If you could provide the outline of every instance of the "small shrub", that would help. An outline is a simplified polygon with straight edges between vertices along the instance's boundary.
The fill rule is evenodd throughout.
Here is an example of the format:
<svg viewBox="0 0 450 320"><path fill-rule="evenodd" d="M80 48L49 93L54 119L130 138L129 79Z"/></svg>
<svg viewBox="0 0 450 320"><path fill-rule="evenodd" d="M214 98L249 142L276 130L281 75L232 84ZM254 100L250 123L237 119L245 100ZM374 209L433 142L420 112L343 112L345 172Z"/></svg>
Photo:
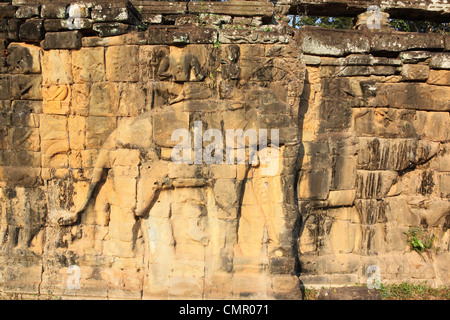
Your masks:
<svg viewBox="0 0 450 320"><path fill-rule="evenodd" d="M416 251L425 260L423 253L428 251L432 249L435 237L432 233L427 230L423 228L417 227L413 227L409 229L409 231L404 233L407 235L407 241L410 247L410 249Z"/></svg>

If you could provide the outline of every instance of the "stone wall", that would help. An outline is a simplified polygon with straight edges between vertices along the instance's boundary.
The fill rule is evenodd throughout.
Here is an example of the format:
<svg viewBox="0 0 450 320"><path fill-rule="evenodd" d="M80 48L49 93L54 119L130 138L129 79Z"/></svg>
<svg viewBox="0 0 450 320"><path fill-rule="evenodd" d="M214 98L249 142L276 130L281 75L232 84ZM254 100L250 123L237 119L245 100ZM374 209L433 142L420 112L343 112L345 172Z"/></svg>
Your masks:
<svg viewBox="0 0 450 320"><path fill-rule="evenodd" d="M448 269L449 247L448 229L450 204L448 187L449 91L449 53L445 51L447 38L437 34L379 33L369 34L358 31L344 31L313 28L302 28L299 33L300 45L307 71L300 109L304 115L303 134L304 157L298 188L301 212L305 227L299 242L302 279L305 284L324 286L365 282L367 267L373 264L380 267L383 282L425 280L434 285L448 284L450 274ZM435 244L440 250L423 259L415 252L409 252L405 233L413 226L422 226L432 230L436 236Z"/></svg>
<svg viewBox="0 0 450 320"><path fill-rule="evenodd" d="M300 284L322 286L365 283L369 264L380 267L382 283L426 280L433 285L449 285L450 139L448 134L450 103L449 35L364 30L333 30L309 27L294 31L285 24L285 9L263 1L216 3L173 3L126 1L83 3L76 28L68 19L67 4L50 4L40 1L14 1L0 12L0 293L6 297L31 297L166 299L256 298L301 299ZM259 140L257 157L267 150L279 154L276 172L265 173L264 163L219 163L175 164L171 157L178 140L172 138L174 129L186 129L194 138L200 122L203 130L216 129L226 138L226 129L279 130L279 150L270 137L266 150ZM422 257L409 249L404 231L420 225L435 234L434 251ZM249 144L231 147L234 153L251 150ZM77 276L81 287L73 287Z"/></svg>

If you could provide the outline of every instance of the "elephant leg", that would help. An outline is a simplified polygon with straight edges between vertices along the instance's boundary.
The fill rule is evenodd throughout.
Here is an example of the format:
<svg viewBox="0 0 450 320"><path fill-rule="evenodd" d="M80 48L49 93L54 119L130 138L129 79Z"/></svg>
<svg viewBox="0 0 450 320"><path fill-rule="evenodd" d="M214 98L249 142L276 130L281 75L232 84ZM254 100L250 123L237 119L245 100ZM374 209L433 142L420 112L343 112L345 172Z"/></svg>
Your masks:
<svg viewBox="0 0 450 320"><path fill-rule="evenodd" d="M144 217L149 211L156 200L160 191L164 184L165 177L167 177L168 171L166 162L160 161L151 161L143 164L140 169L140 174L137 185L137 201L135 213L137 217Z"/></svg>
<svg viewBox="0 0 450 320"><path fill-rule="evenodd" d="M89 185L88 191L83 204L73 212L65 212L61 213L57 220L61 226L68 226L77 223L80 217L85 211L89 205L99 184L102 179L106 169L111 167L111 163L113 163L113 159L110 158L110 148L106 148L101 150L97 158L93 171L91 181Z"/></svg>

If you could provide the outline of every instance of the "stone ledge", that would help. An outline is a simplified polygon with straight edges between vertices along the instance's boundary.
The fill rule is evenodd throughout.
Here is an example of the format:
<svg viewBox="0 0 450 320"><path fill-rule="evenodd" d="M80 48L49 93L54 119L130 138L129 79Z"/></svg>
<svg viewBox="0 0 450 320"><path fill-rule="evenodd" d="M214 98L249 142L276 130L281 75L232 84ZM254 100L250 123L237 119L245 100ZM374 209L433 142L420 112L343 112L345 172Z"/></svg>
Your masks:
<svg viewBox="0 0 450 320"><path fill-rule="evenodd" d="M148 44L212 44L216 42L217 36L217 31L212 28L181 27L175 26L155 26L149 28L147 32Z"/></svg>
<svg viewBox="0 0 450 320"><path fill-rule="evenodd" d="M155 1L132 1L132 3L139 12L144 16L150 14L183 14L187 13L187 2L177 2Z"/></svg>
<svg viewBox="0 0 450 320"><path fill-rule="evenodd" d="M298 31L298 37L302 51L307 55L330 56L343 57L341 56L357 53L384 52L400 52L410 50L426 49L443 50L445 49L444 35L436 34L427 34L404 32L375 32L359 30L342 30L305 26Z"/></svg>
<svg viewBox="0 0 450 320"><path fill-rule="evenodd" d="M272 17L273 13L273 5L271 2L257 1L242 1L220 2L207 2L204 1L200 2L188 2L188 11L191 13L201 13L220 14L236 16L255 16Z"/></svg>

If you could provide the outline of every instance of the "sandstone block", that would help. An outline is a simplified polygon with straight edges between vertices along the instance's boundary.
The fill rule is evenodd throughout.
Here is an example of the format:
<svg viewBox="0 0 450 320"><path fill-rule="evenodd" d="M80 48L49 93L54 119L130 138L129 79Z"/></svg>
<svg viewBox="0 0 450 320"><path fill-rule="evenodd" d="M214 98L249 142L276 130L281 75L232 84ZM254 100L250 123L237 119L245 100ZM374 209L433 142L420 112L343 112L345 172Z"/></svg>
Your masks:
<svg viewBox="0 0 450 320"><path fill-rule="evenodd" d="M450 69L450 53L448 52L444 52L440 53L437 53L433 54L430 60L429 64L430 68L435 69Z"/></svg>
<svg viewBox="0 0 450 320"><path fill-rule="evenodd" d="M435 85L444 85L449 86L450 84L450 70L430 70L429 76L427 82L427 83Z"/></svg>
<svg viewBox="0 0 450 320"><path fill-rule="evenodd" d="M123 116L130 117L136 116L147 110L151 108L147 104L145 89L140 84L128 83L123 89L120 94L119 111L118 109L119 114Z"/></svg>
<svg viewBox="0 0 450 320"><path fill-rule="evenodd" d="M38 41L43 39L44 33L43 20L39 19L30 19L24 22L20 27L19 32L19 36L21 40Z"/></svg>
<svg viewBox="0 0 450 320"><path fill-rule="evenodd" d="M171 27L163 26L165 27L155 26L149 28L147 35L149 44L175 44L173 45L186 43L197 44L214 44L217 38L217 33L215 29L211 28L180 27L179 26Z"/></svg>
<svg viewBox="0 0 450 320"><path fill-rule="evenodd" d="M42 5L41 10L41 17L45 19L64 19L68 18L67 10L66 10L68 5L67 4L59 3L46 3Z"/></svg>
<svg viewBox="0 0 450 320"><path fill-rule="evenodd" d="M117 86L113 83L107 82L99 82L92 85L91 92L88 103L89 115L94 116L115 116L117 112L118 108L119 100L119 94Z"/></svg>
<svg viewBox="0 0 450 320"><path fill-rule="evenodd" d="M352 206L356 197L356 190L340 190L336 191L330 191L328 198L328 206L331 207Z"/></svg>
<svg viewBox="0 0 450 320"><path fill-rule="evenodd" d="M227 15L250 16L259 16L272 17L273 11L273 5L269 3L256 1L236 1L232 3L205 2L201 4L199 3L189 3L188 6L189 12L196 13L201 13L220 14Z"/></svg>
<svg viewBox="0 0 450 320"><path fill-rule="evenodd" d="M43 52L42 65L43 85L50 85L71 84L73 80L71 61L71 54L69 50L50 50Z"/></svg>
<svg viewBox="0 0 450 320"><path fill-rule="evenodd" d="M438 152L438 148L436 144L419 141L415 139L390 140L386 139L370 138L360 138L360 153L358 157L358 168L366 170L393 170L400 171L411 167L411 165L423 162L432 157Z"/></svg>
<svg viewBox="0 0 450 320"><path fill-rule="evenodd" d="M370 46L369 39L360 33L350 32L343 30L333 30L321 28L310 27L306 27L301 29L300 38L303 53L322 56L343 56L344 54L359 53L364 53L369 52Z"/></svg>
<svg viewBox="0 0 450 320"><path fill-rule="evenodd" d="M71 112L75 114L80 115L87 116L89 112L88 112L90 92L91 85L88 83L84 83L82 84L75 84L71 86L72 95Z"/></svg>
<svg viewBox="0 0 450 320"><path fill-rule="evenodd" d="M176 112L168 112L155 114L153 120L153 133L155 141L158 145L163 146L170 147L175 146L181 141L172 141L172 131L167 129L168 127L172 128L189 130L189 114L185 112L174 111Z"/></svg>
<svg viewBox="0 0 450 320"><path fill-rule="evenodd" d="M434 34L432 36L428 36L424 34L414 33L404 33L400 32L396 33L387 32L385 33L381 33L377 36L371 37L371 52L399 52L409 50L419 50L423 49L427 50L434 49L444 49L444 39L442 35Z"/></svg>
<svg viewBox="0 0 450 320"><path fill-rule="evenodd" d="M299 198L303 200L306 199L312 199L323 200L327 199L329 193L331 182L332 174L331 170L327 169L320 169L314 170L309 171L301 171L300 176L298 187L299 193Z"/></svg>
<svg viewBox="0 0 450 320"><path fill-rule="evenodd" d="M11 99L11 76L9 75L0 75L0 99L4 100L8 100Z"/></svg>
<svg viewBox="0 0 450 320"><path fill-rule="evenodd" d="M8 71L11 73L19 73L23 74L34 73L40 73L41 71L40 56L41 58L41 49L36 46L19 43L11 43L8 47L8 55L7 59L8 67Z"/></svg>
<svg viewBox="0 0 450 320"><path fill-rule="evenodd" d="M36 161L37 167L33 167L28 163L20 167L18 166L19 162L12 162L10 167L4 161L3 154L0 154L2 158L2 164L3 164L0 168L0 177L2 181L7 183L11 188L16 186L28 188L38 187L42 183L41 176L41 169L37 168L40 166L37 162L41 161Z"/></svg>
<svg viewBox="0 0 450 320"><path fill-rule="evenodd" d="M412 110L403 110L384 108L362 108L358 109L354 109L355 129L359 136L373 136L387 138L416 138L417 134L414 120L414 115L416 112Z"/></svg>
<svg viewBox="0 0 450 320"><path fill-rule="evenodd" d="M66 31L64 32L46 32L45 37L43 44L43 48L46 50L55 49L71 49L78 50L81 46L81 33L78 31Z"/></svg>
<svg viewBox="0 0 450 320"><path fill-rule="evenodd" d="M9 3L1 3L0 6L0 19L5 19L14 18L16 9L14 6Z"/></svg>
<svg viewBox="0 0 450 320"><path fill-rule="evenodd" d="M36 5L25 5L27 6L22 6L17 9L15 14L16 18L21 19L38 18L40 13L40 7Z"/></svg>
<svg viewBox="0 0 450 320"><path fill-rule="evenodd" d="M399 173L392 171L370 171L358 170L357 175L357 198L368 199L381 199L385 197L397 179Z"/></svg>
<svg viewBox="0 0 450 320"><path fill-rule="evenodd" d="M289 37L285 33L277 32L266 31L262 31L247 29L233 29L232 28L219 30L218 39L221 44L237 44L235 43L244 44L287 44L289 41Z"/></svg>
<svg viewBox="0 0 450 320"><path fill-rule="evenodd" d="M450 122L450 115L445 112L436 112L416 111L414 119L410 122L413 124L417 134L422 138L433 141L440 141L445 140L449 138L449 132L444 128L447 128Z"/></svg>
<svg viewBox="0 0 450 320"><path fill-rule="evenodd" d="M11 41L19 41L19 32L20 22L22 22L18 19L0 19L0 37ZM29 26L32 30L33 29L29 23L28 28Z"/></svg>
<svg viewBox="0 0 450 320"><path fill-rule="evenodd" d="M62 85L60 86L56 86L44 87L42 88L43 104L43 112L49 114L70 114L70 108L71 94L70 87L66 85Z"/></svg>
<svg viewBox="0 0 450 320"><path fill-rule="evenodd" d="M93 30L98 33L100 37L107 37L116 36L120 35L125 34L132 30L132 27L128 24L126 24L118 22L102 22L100 23L94 23L93 26Z"/></svg>
<svg viewBox="0 0 450 320"><path fill-rule="evenodd" d="M356 273L360 269L361 265L361 260L359 256L355 254L337 254L332 256L325 259L325 273L333 274L342 273Z"/></svg>
<svg viewBox="0 0 450 320"><path fill-rule="evenodd" d="M106 49L105 59L106 65L106 74L107 78L111 81L139 81L139 48L136 46L114 46Z"/></svg>
<svg viewBox="0 0 450 320"><path fill-rule="evenodd" d="M73 30L74 28L72 23L67 19L45 19L44 22L44 28L46 32L53 32L66 31ZM93 26L93 21L92 19L84 18L79 18L77 21L78 24L77 29L81 30L82 31L88 31L92 30Z"/></svg>
<svg viewBox="0 0 450 320"><path fill-rule="evenodd" d="M428 51L407 51L405 52L401 52L399 55L399 59L404 63L416 63L428 60L433 55Z"/></svg>
<svg viewBox="0 0 450 320"><path fill-rule="evenodd" d="M333 170L333 176L331 186L333 190L350 190L354 188L356 179L356 173L357 161L356 157L350 156L339 156L335 158Z"/></svg>
<svg viewBox="0 0 450 320"><path fill-rule="evenodd" d="M36 151L34 152L40 151L40 144L39 129L35 128L22 128L18 127L11 129L10 134L11 144L8 146L10 150L21 150Z"/></svg>
<svg viewBox="0 0 450 320"><path fill-rule="evenodd" d="M41 139L46 140L67 140L67 121L66 117L57 115L49 115L42 114L40 117L40 129Z"/></svg>
<svg viewBox="0 0 450 320"><path fill-rule="evenodd" d="M95 148L100 148L111 133L112 131L116 129L116 119L113 117L91 116L87 118L86 127L86 148L91 149Z"/></svg>
<svg viewBox="0 0 450 320"><path fill-rule="evenodd" d="M323 132L339 132L348 130L350 128L352 121L353 112L349 102L345 100L334 100L327 98L322 100L320 105L319 114L321 119L320 130ZM339 109L339 113L335 111Z"/></svg>
<svg viewBox="0 0 450 320"><path fill-rule="evenodd" d="M425 81L428 79L429 73L429 67L425 65L404 64L402 70L402 76L403 80L408 81Z"/></svg>
<svg viewBox="0 0 450 320"><path fill-rule="evenodd" d="M43 77L39 75L20 75L18 74L11 77L12 82L11 85L11 91L10 93L13 98L20 100L41 100L42 98L41 88Z"/></svg>
<svg viewBox="0 0 450 320"><path fill-rule="evenodd" d="M42 113L42 101L33 101L29 100L23 101L19 100L15 100L12 105L11 125L18 126L38 128L39 126L39 114Z"/></svg>
<svg viewBox="0 0 450 320"><path fill-rule="evenodd" d="M82 48L79 50L72 52L72 70L74 82L78 83L91 82L99 82L104 80L105 72L105 64L104 49L100 47L96 48Z"/></svg>
<svg viewBox="0 0 450 320"><path fill-rule="evenodd" d="M36 180L36 175L31 175L30 180L26 178L24 179L25 169L19 167L27 167L37 168L41 167L40 160L41 152L36 152L25 150L17 150L13 151L7 150L0 150L0 160L3 165L4 163L4 173L6 177L13 178L21 178L15 182L20 182L20 179L23 179L28 183ZM22 170L11 172L10 175L7 171L10 167L14 167L19 168Z"/></svg>
<svg viewBox="0 0 450 320"><path fill-rule="evenodd" d="M441 173L439 179L439 183L440 193L442 198L448 198L450 195L450 174L446 173Z"/></svg>
<svg viewBox="0 0 450 320"><path fill-rule="evenodd" d="M68 126L69 138L70 148L73 150L84 150L85 146L86 124L86 118L79 116L73 116L68 118Z"/></svg>
<svg viewBox="0 0 450 320"><path fill-rule="evenodd" d="M167 4L162 3L159 1L134 1L133 4L138 10L144 18L148 16L148 14L185 14L187 11L187 3L177 2L172 3L169 7Z"/></svg>
<svg viewBox="0 0 450 320"><path fill-rule="evenodd" d="M91 16L94 21L99 22L119 22L127 24L139 24L141 17L139 13L133 6L125 7L113 7L109 8L104 6L103 4L94 6L91 12Z"/></svg>

